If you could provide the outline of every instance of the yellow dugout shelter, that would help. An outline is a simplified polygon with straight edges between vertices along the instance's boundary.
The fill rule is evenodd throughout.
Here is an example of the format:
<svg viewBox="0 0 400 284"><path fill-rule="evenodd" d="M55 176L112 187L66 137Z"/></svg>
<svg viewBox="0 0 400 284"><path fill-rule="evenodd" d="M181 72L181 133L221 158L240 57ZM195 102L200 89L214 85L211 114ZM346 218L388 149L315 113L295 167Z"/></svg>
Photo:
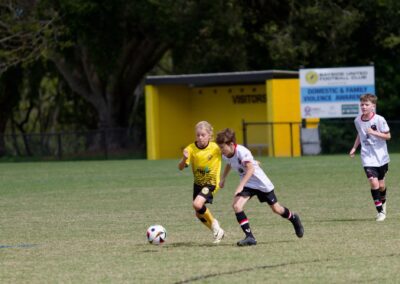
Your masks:
<svg viewBox="0 0 400 284"><path fill-rule="evenodd" d="M209 121L214 126L214 133L228 127L235 130L238 142L245 145L251 149L255 155L265 155L277 157L301 156L300 135L301 121L299 80L297 71L267 70L263 71L199 74L160 76L147 76L146 81L145 93L146 113L147 148L147 159L153 160L158 159L177 158L181 157L183 148L195 140L195 132L194 127L197 122L203 120Z"/></svg>

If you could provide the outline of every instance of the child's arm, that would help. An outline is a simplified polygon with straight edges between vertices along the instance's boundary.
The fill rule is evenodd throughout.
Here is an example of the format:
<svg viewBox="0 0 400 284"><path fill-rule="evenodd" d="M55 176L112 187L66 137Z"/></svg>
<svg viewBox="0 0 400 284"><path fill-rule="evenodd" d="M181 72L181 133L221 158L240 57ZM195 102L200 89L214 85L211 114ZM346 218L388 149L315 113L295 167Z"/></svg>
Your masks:
<svg viewBox="0 0 400 284"><path fill-rule="evenodd" d="M226 164L224 170L223 174L222 175L219 183L219 187L222 188L224 187L225 180L229 173L231 169L231 166L228 164Z"/></svg>
<svg viewBox="0 0 400 284"><path fill-rule="evenodd" d="M183 156L181 160L178 165L179 170L183 170L187 165L186 162L188 158L189 154L188 150L186 149L184 149L183 154Z"/></svg>
<svg viewBox="0 0 400 284"><path fill-rule="evenodd" d="M255 170L253 165L252 162L247 162L246 165L246 173L242 179L241 180L235 192L235 196L242 191L244 187L248 181L254 173Z"/></svg>
<svg viewBox="0 0 400 284"><path fill-rule="evenodd" d="M350 152L349 154L351 158L352 156L352 159L355 155L356 150L360 144L360 138L358 134L357 135L357 136L354 143L353 147Z"/></svg>
<svg viewBox="0 0 400 284"><path fill-rule="evenodd" d="M368 128L367 131L367 133L375 136L385 140L389 140L391 139L391 135L390 132L385 132L387 133L380 132L376 130L371 129L373 128Z"/></svg>

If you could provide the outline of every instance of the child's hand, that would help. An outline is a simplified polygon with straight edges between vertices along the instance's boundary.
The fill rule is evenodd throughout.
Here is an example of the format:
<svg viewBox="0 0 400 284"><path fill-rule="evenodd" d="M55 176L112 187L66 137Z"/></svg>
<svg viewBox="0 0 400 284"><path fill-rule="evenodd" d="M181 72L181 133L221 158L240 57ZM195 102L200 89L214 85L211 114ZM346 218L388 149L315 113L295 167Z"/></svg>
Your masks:
<svg viewBox="0 0 400 284"><path fill-rule="evenodd" d="M219 187L222 188L224 188L225 179L221 179L219 183Z"/></svg>
<svg viewBox="0 0 400 284"><path fill-rule="evenodd" d="M353 158L355 157L356 148L355 150L354 146L349 153L350 157Z"/></svg>
<svg viewBox="0 0 400 284"><path fill-rule="evenodd" d="M236 190L234 196L236 196L243 191L243 187L241 186L239 186Z"/></svg>
<svg viewBox="0 0 400 284"><path fill-rule="evenodd" d="M371 127L372 128L367 128L367 132L366 130L367 134L369 134L374 135L376 133L376 129L374 129Z"/></svg>

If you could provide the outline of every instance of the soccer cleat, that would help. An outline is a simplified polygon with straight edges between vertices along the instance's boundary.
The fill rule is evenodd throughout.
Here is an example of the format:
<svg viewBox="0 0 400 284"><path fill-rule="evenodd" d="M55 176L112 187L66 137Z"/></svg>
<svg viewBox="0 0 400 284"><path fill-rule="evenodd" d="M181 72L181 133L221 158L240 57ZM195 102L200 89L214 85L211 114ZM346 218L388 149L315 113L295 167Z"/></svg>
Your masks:
<svg viewBox="0 0 400 284"><path fill-rule="evenodd" d="M256 245L257 243L257 242L254 238L250 237L246 237L246 238L237 242L237 245L240 246L247 246Z"/></svg>
<svg viewBox="0 0 400 284"><path fill-rule="evenodd" d="M295 212L293 218L292 223L294 227L295 231L295 232L298 238L302 238L304 234L304 229L301 222L299 215L296 213Z"/></svg>
<svg viewBox="0 0 400 284"><path fill-rule="evenodd" d="M225 233L223 229L221 227L215 236L214 234L214 239L213 243L217 244L217 243L221 242L221 241L223 238Z"/></svg>
<svg viewBox="0 0 400 284"><path fill-rule="evenodd" d="M212 229L214 237L214 242L212 243L218 243L223 239L224 235L224 231L220 226L218 221L216 220L218 219L214 219L211 228L212 226Z"/></svg>
<svg viewBox="0 0 400 284"><path fill-rule="evenodd" d="M386 207L387 201L384 201L386 202L382 204L382 207L383 211L382 211L385 215L386 217L387 212Z"/></svg>
<svg viewBox="0 0 400 284"><path fill-rule="evenodd" d="M376 221L384 221L386 217L386 214L382 211L383 212L379 212L376 217Z"/></svg>

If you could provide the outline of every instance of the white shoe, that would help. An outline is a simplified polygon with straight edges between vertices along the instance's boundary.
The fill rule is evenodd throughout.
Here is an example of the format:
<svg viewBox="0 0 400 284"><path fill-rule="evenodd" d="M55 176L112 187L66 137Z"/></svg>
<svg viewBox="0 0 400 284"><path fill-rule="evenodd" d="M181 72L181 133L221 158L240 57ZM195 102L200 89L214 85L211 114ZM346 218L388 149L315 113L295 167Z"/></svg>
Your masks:
<svg viewBox="0 0 400 284"><path fill-rule="evenodd" d="M376 221L384 221L386 217L386 214L382 212L379 212L376 217Z"/></svg>
<svg viewBox="0 0 400 284"><path fill-rule="evenodd" d="M224 234L225 234L223 229L221 227L219 231L218 231L216 235L214 235L214 239L213 243L216 243L214 244L221 242L222 238L223 240Z"/></svg>
<svg viewBox="0 0 400 284"><path fill-rule="evenodd" d="M387 213L386 206L387 202L386 200L385 203L382 204L383 212L386 216Z"/></svg>
<svg viewBox="0 0 400 284"><path fill-rule="evenodd" d="M214 239L213 243L218 243L223 239L224 235L224 230L220 227L219 223L215 218L212 224L212 229L214 237Z"/></svg>

